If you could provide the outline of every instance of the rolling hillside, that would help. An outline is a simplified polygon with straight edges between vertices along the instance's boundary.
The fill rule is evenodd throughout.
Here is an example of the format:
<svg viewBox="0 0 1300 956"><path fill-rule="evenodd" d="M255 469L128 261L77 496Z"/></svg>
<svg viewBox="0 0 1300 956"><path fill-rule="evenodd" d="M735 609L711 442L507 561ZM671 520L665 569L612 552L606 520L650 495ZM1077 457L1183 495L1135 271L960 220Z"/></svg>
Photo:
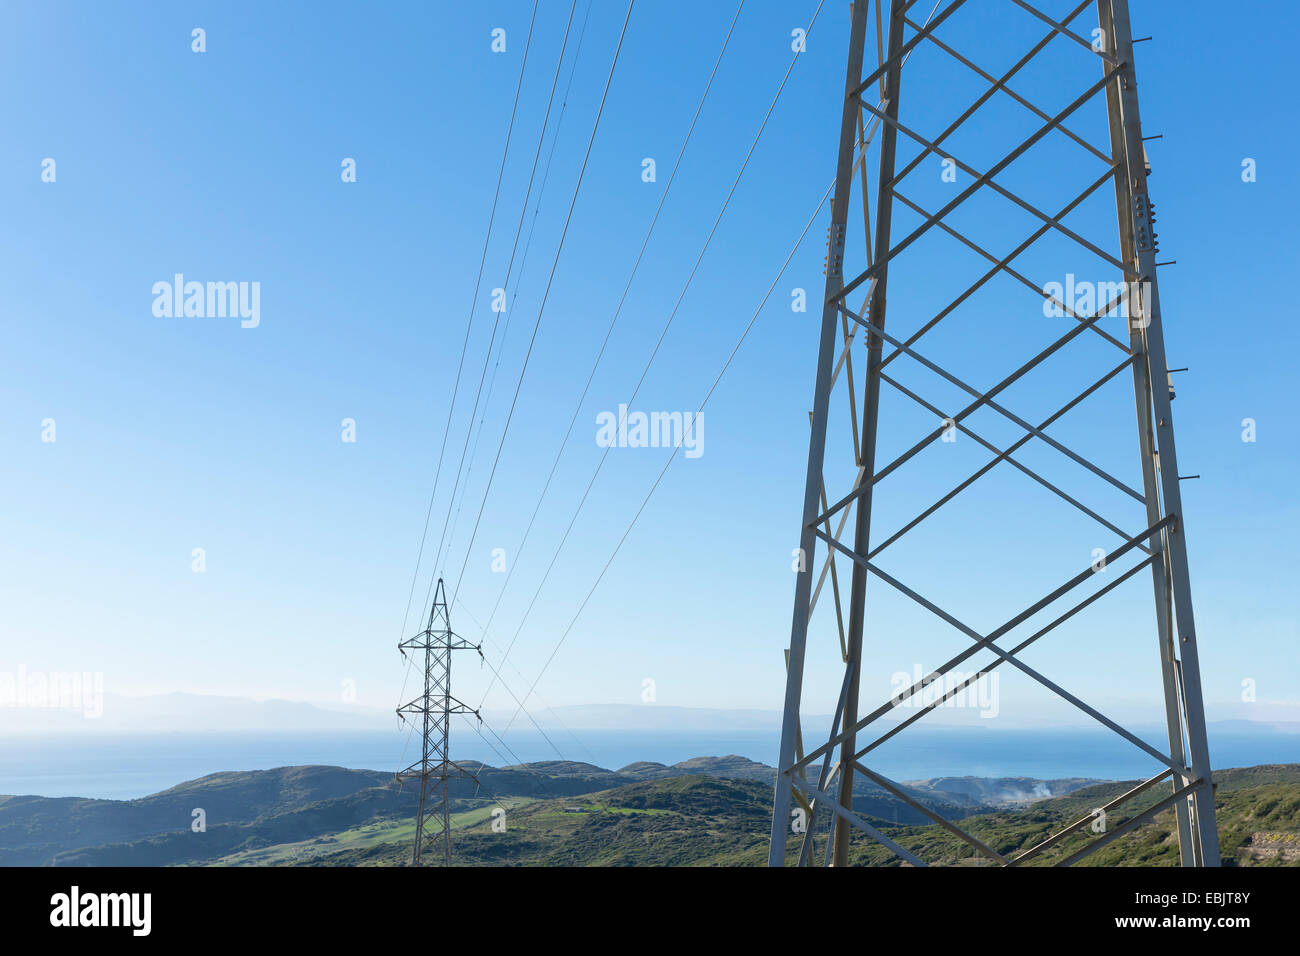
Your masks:
<svg viewBox="0 0 1300 956"><path fill-rule="evenodd" d="M401 865L409 860L416 794L394 783L389 773L313 766L214 774L135 801L0 797L0 865ZM473 865L757 865L766 861L773 768L734 756L691 760L672 766L638 762L615 772L582 763L548 762L503 768L473 765L482 784L458 780L453 787L454 863ZM907 784L909 792L1007 858L1024 851L1132 787L1132 782L967 778L940 778ZM1300 865L1300 765L1275 765L1219 772L1217 802L1225 861L1232 865ZM863 787L855 796L855 810L924 859L939 865L985 865L988 861L955 836L878 787ZM1153 823L1112 843L1084 862L1094 865L1177 865L1177 848L1168 810ZM850 855L858 865L898 865L887 850L856 836ZM1033 866L1057 862L1095 836L1085 827L1034 859ZM1134 802L1134 813L1168 793L1158 787ZM206 812L206 830L190 829L196 807ZM1116 812L1107 822L1111 829L1128 818Z"/></svg>

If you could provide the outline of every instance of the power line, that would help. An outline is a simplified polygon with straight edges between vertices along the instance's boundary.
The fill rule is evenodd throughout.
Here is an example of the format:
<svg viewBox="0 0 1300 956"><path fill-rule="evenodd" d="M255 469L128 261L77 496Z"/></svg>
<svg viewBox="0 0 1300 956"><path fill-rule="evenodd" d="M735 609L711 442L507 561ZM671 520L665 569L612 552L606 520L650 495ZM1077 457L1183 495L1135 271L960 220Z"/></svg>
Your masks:
<svg viewBox="0 0 1300 956"><path fill-rule="evenodd" d="M611 565L642 512L662 480L673 460L675 459L678 448L675 446L673 450L656 480L643 500L639 508L621 537L617 545L597 577L594 583L566 628L546 662L524 697L525 702L532 695L538 682L539 682L558 652L573 627ZM784 272L806 236L808 229L809 229L829 197L834 187L834 183L832 183L818 204L781 267L764 297L737 342L718 374L713 383L699 407L696 414L703 410L704 406L712 395L745 340L771 295ZM821 8L820 2L809 24L806 34L811 32L812 26L816 19L817 15ZM590 482L579 504L578 511L580 511L592 486ZM777 98L780 94L780 90L784 88L785 82L789 75L790 71L788 68L786 76L777 92ZM505 727L507 732L518 715L518 710ZM934 14L934 10L932 10L930 15L925 22L927 26ZM859 157L858 162L865 162L865 153ZM768 113L769 118L771 114L772 108L770 107ZM568 532L566 530L565 539L567 539ZM559 550L557 548L556 557L558 557ZM750 152L752 155L753 146L751 146ZM601 465L604 461L604 456L602 456ZM592 483L594 483L595 475L593 475ZM564 539L559 547L563 547ZM764 125L766 124L768 118L765 118ZM935 8L937 11L938 5L936 2ZM555 556L552 560L552 565L554 564ZM604 454L608 455L608 448ZM641 379L644 380L644 371ZM597 474L599 471L599 464L597 468ZM775 106L775 99L774 97L773 106ZM732 191L736 188L733 184ZM903 62L905 63L907 57L905 57ZM763 129L760 128L760 136ZM757 136L754 143L757 144ZM748 163L748 155L745 162ZM576 519L577 513L576 511L574 517ZM572 520L569 527L572 528ZM536 593L533 600L536 601ZM793 61L790 67L793 68ZM684 434L683 443L686 437ZM518 630L515 635L518 636ZM736 178L738 183L739 177ZM906 56L910 56L910 52ZM698 259L696 264L698 267ZM660 340L662 342L662 334ZM529 608L531 611L531 603ZM522 629L522 621L520 627Z"/></svg>
<svg viewBox="0 0 1300 956"><path fill-rule="evenodd" d="M669 329L696 275L709 246L744 174L792 72L799 55L797 52L791 60L731 186L658 338L627 404L632 404L656 358ZM523 615L507 650L507 657L513 647L541 593L608 457L610 448L606 447L591 477L532 598ZM805 36L810 34L824 1L819 2L805 31Z"/></svg>
<svg viewBox="0 0 1300 956"><path fill-rule="evenodd" d="M462 349L452 404L449 409L448 418L444 432L443 442L439 460L438 471L435 477L434 488L431 494L421 539L419 554L413 576L406 610L404 617L402 634L404 634L415 586L418 579L418 574L426 541L431 512L436 495L437 486L448 436L453 413L461 375L463 368L470 327L467 324L466 337ZM515 101L511 116L510 131L512 132L520 94L529 49L530 49L536 12L536 3L533 12L533 20L531 21L518 83L515 95ZM568 89L572 82L573 76L581 50L582 39L585 34L587 20L585 16L582 30L579 37L578 47L570 73L568 84L565 93L565 99L562 105L560 117L556 127L556 140L558 140L559 129L567 102ZM556 86L555 80L553 80L547 107L547 112L540 130L537 151L539 155L544 140L552 102ZM502 165L498 176L497 191L493 204L492 217L489 222L489 233L485 239L485 243L483 256L486 256L488 239L490 239L491 223L495 216L495 212L505 166L505 156L503 155ZM556 66L556 81L562 66L566 47L571 28L573 9L571 8L563 42ZM442 549L442 542L440 538L438 550L435 554L435 566L426 595L426 604L428 603L432 592L433 582L437 575L437 566L440 562L439 556ZM541 187L539 191L538 204L545 189L546 182L549 178L550 165L554 154L555 141L553 141ZM521 213L521 222L527 207L532 185L536 170L537 160L535 155L534 162ZM483 260L481 259L479 275L476 285L474 302L472 303L470 316L472 322L473 308L477 301L477 296L483 272ZM406 685L409 679L412 663L408 661L400 697L404 697ZM471 413L466 439L468 443L469 435L473 428L473 418L479 402L479 396L476 394L475 409ZM529 237L525 244L523 261L526 262L528 251L531 245L533 230L530 229ZM514 251L518 243L519 231L517 228L511 256L511 267L513 264ZM448 504L449 512L455 501L456 487L454 485L452 494ZM492 383L489 388L489 400L495 381L496 373L494 368ZM490 360L492 346L490 341L485 363ZM403 753L403 760L405 755L405 750L409 743L411 735L408 734L407 742L404 746ZM456 485L459 486L460 476L460 470L458 466ZM494 323L493 332L493 339L495 339L496 329L496 323ZM510 139L510 133L507 134L507 151ZM587 11L589 17L591 2L589 1ZM482 388L482 376L479 385L480 395ZM443 536L446 532L446 524L444 520ZM516 301L518 296L518 288L516 288L515 295ZM504 332L501 349L504 350ZM505 327L508 332L509 316ZM536 216L535 211L533 225L535 228ZM500 349L498 355L498 367L500 359ZM474 446L477 450L477 439ZM507 274L507 283L509 274L509 268ZM462 465L464 457L462 453Z"/></svg>
<svg viewBox="0 0 1300 956"><path fill-rule="evenodd" d="M507 314L502 336L484 404L484 412L479 421L479 429L470 453L470 465L468 474L472 474L473 463L477 456L477 450L484 431L484 424L493 393L512 318L518 299L524 273L536 228L541 202L545 194L567 106L568 98L581 54L593 0L588 0L583 23L578 39L548 156L521 260L521 279L516 285ZM458 524L461 507L457 506L451 529L452 539ZM440 566L444 558L439 556L436 563Z"/></svg>
<svg viewBox="0 0 1300 956"><path fill-rule="evenodd" d="M517 704L517 709L511 720L511 724L517 715L522 711L547 743L556 753L562 761L568 760L565 756L547 733L540 725L535 718L526 708L523 701L518 697L504 680L500 678L499 670L483 657L484 661L504 688L508 691Z"/></svg>
<svg viewBox="0 0 1300 956"><path fill-rule="evenodd" d="M513 555L506 577L484 630L490 626L512 577L557 469L622 310L694 131L744 4L741 0L732 19L678 154L610 323L574 410L556 456L519 545ZM490 684L483 696L484 701L492 688ZM506 655L515 643L513 638Z"/></svg>
<svg viewBox="0 0 1300 956"><path fill-rule="evenodd" d="M483 734L479 724L487 725L481 721L470 721L467 716L461 715L465 723L470 726L489 748L503 762L502 766L509 766L512 759L515 764L523 764L520 759L501 737L488 727L489 732L497 739L510 755L509 759Z"/></svg>
<svg viewBox="0 0 1300 956"><path fill-rule="evenodd" d="M628 8L602 95L568 211L530 340L520 372L512 401L470 540L453 592L453 601L457 594L479 526L517 403L522 384L535 343L560 257L585 175L594 141L607 100L609 91L622 48L635 0L629 0Z"/></svg>
<svg viewBox="0 0 1300 956"><path fill-rule="evenodd" d="M595 756L581 739L576 736L570 728L564 724L555 709L539 696L535 695L540 703L551 715L560 726L579 746L593 761L597 760ZM472 614L464 602L458 599L457 603L480 631L481 636L486 643L488 639L485 629ZM512 664L512 670L518 675L521 680L527 681L525 675L516 667ZM514 699L518 702L520 698L502 682L502 683ZM506 659L503 655L501 664L505 665ZM494 675L499 673L499 669L494 671ZM482 703L478 708L482 710Z"/></svg>
<svg viewBox="0 0 1300 956"><path fill-rule="evenodd" d="M590 589L554 647L546 662L522 699L527 701L546 672L626 540L675 458L680 446L674 446L671 453ZM745 328L697 409L696 416L700 414L728 369L768 301L771 295L830 195L833 183L819 202ZM507 732L519 714L517 710L502 732ZM683 444L687 436L683 435Z"/></svg>
<svg viewBox="0 0 1300 956"><path fill-rule="evenodd" d="M399 636L399 640L404 639L415 587L426 541L429 522L436 493L465 358L476 305L509 150L533 34L539 0L534 1L510 118L482 252L478 276L470 309L450 406L428 506L415 567ZM409 664L399 699L404 695L410 670Z"/></svg>
<svg viewBox="0 0 1300 956"><path fill-rule="evenodd" d="M510 257L502 288L508 287L539 162L555 94L569 40L577 0L572 0L561 48L557 61L526 190L514 236ZM451 517L456 494L465 465L471 436L474 432L474 419L477 414L502 312L497 310L473 406L471 412L453 489L435 558L440 564L443 544ZM439 569L436 565L430 584L430 589Z"/></svg>

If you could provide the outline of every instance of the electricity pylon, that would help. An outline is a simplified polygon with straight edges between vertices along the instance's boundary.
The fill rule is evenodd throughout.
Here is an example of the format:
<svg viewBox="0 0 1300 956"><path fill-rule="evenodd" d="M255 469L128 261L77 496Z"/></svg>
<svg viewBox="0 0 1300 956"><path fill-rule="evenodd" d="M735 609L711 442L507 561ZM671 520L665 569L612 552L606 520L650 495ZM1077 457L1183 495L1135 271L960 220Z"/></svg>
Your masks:
<svg viewBox="0 0 1300 956"><path fill-rule="evenodd" d="M431 792L440 802L437 815L441 817L441 836L444 848L444 865L450 865L451 840L449 780L454 777L466 777L477 780L474 774L449 760L449 733L451 716L457 714L479 714L476 710L451 696L451 655L454 650L477 650L482 657L481 645L473 644L455 635L451 628L443 581L439 577L427 626L417 634L398 643L404 657L408 650L423 652L424 672L423 694L396 709L399 716L405 721L409 715L418 718L422 734L421 759L395 775L398 780L418 779L420 787L415 836L411 865L420 866L426 816Z"/></svg>
<svg viewBox="0 0 1300 956"><path fill-rule="evenodd" d="M821 325L769 864L800 863L848 864L851 835L875 841L912 866L928 864L854 812L854 788L881 787L962 839L977 857L1005 867L1034 860L1068 866L1173 807L1182 864L1217 866L1219 854L1190 586L1158 285L1154 207L1150 201L1127 0L1084 0L1053 16L1023 0L938 5L923 24L909 14L917 0L854 0L852 12ZM1157 771L1128 793L1017 855L997 852L870 767L873 750L896 736L905 748L908 726L985 681L1002 665L1033 691L1033 681L1145 752ZM1149 567L1154 597L1154 622L1139 608L1056 649L1088 663L1087 638L1134 637L1120 646L1159 652L1168 752L1126 729L1023 660L1023 650L1101 600ZM986 521L991 536L1020 535L1010 543L982 542L972 564L955 566L947 554L964 543L950 534L933 547L915 546L928 518L994 471L1067 514L1060 524L1018 526L1014 501L1006 517ZM959 650L938 668L864 714L860 696L867 666L903 629L880 611L891 600ZM1104 374L1030 422L1007 407L1029 401L1025 377L1068 346L1076 361L1038 386L1049 393L1093 361ZM934 477L972 447L984 463L920 513L884 507L885 493L924 493ZM1064 551L1063 568L1045 568L1081 515L1104 530L1110 547ZM839 686L831 723L805 748L804 689L818 687L824 709ZM864 262L845 273L848 226L856 178L865 225ZM836 385L847 392L851 448L826 456ZM1110 277L1105 298L1064 293L1088 267ZM1118 400L1093 430L1068 438L1063 428L1104 400ZM945 596L996 616L997 627L976 627L945 609ZM1113 500L1113 524L1076 486L1100 479ZM1115 476L1116 463L1132 465L1133 436L1139 449L1140 490ZM863 76L869 15L873 10L878 64ZM1126 425L1124 386L1123 371L1131 371L1138 427ZM976 595L952 585L984 568L994 577ZM859 391L852 369L856 342L865 343L865 374ZM810 638L839 646L839 658L809 656ZM989 662L959 681L957 667L979 653ZM877 449L901 435L900 454L878 463ZM1086 456L1075 449L1076 437L1115 454ZM992 440L981 435L1010 422L1014 440ZM923 470L920 479L885 481L907 465ZM836 561L852 565L846 603ZM828 589L835 614L811 618ZM920 305L952 282L939 310ZM906 519L886 537L872 526L891 522ZM995 373L969 371L976 359L995 366ZM935 328L966 340L936 342ZM1006 68L981 64L1002 53ZM1025 606L1019 590L1043 596ZM816 543L829 549L818 567ZM1042 200L1065 184L1065 197ZM1091 7L1097 20L1075 22ZM897 567L911 556L912 575Z"/></svg>

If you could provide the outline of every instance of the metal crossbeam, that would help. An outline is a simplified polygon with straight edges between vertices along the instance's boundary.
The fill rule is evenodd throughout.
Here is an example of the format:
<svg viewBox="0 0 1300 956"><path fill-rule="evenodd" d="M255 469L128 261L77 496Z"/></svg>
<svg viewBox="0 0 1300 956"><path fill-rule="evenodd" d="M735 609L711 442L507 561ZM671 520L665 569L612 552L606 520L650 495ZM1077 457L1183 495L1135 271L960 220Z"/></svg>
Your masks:
<svg viewBox="0 0 1300 956"><path fill-rule="evenodd" d="M1088 507L1044 477L1012 456L1010 450L1001 450L964 424L954 423L955 427L998 456L992 462L1006 461L1074 507L1123 538L1125 533L1119 527ZM868 558L873 557L908 530L914 527L962 490L972 484L973 480L968 480L937 503L924 511L890 539L877 546L868 554ZM947 420L946 414L917 394L889 376L882 374L882 379L938 417ZM1033 437L1032 433L1021 439L1022 443ZM1121 370L1127 366L1126 362L1118 366ZM991 465L980 473L986 474ZM1145 545L1139 545L1147 550Z"/></svg>
<svg viewBox="0 0 1300 956"><path fill-rule="evenodd" d="M976 403L959 413L959 419L967 416L977 408L985 405L1026 430L1076 462L1140 502L1145 502L1142 494L1051 437L993 400L993 396L1004 390L1105 315L1126 296L1127 290L1100 311L1077 326L992 389L982 392L920 354L866 319L843 310L870 331L897 347L910 357L977 399ZM903 463L906 459L901 457L873 477L873 481L878 481Z"/></svg>
<svg viewBox="0 0 1300 956"><path fill-rule="evenodd" d="M988 275L988 279L999 273L1005 273L1043 297L1045 301L1060 307L1066 316L1082 322L1087 320L1073 310L1071 306L1046 291L1042 285L1036 284L1009 265L1015 254L1003 260L998 259L978 244L946 223L940 221L939 228L994 264L995 268ZM1102 185L1113 178L1114 167L1111 167L1068 206L1042 226L1023 247L1021 251L1041 236L1073 207L1087 198ZM1109 333L1094 324L1088 328L1127 353L1129 348ZM894 198L924 216L930 215L924 208L901 195L895 189ZM988 280L983 277L978 283L965 290L960 297L963 302ZM882 367L898 355L904 353L900 347L882 363ZM914 333L913 339L903 344L910 345L921 336ZM930 329L924 327L922 334ZM937 318L943 318L947 311Z"/></svg>
<svg viewBox="0 0 1300 956"><path fill-rule="evenodd" d="M1094 821L1096 817L1095 813L1086 815L1013 859L1009 865L1020 865L1037 856L1066 837ZM1166 770L1152 777L1101 807L1102 813L1108 813L1130 799L1134 798L1170 776L1171 771Z"/></svg>
<svg viewBox="0 0 1300 956"><path fill-rule="evenodd" d="M927 35L927 39L936 46L970 69L988 82L997 82L993 76L931 33ZM1043 120L1050 119L1049 115L1004 83L1001 87L1002 91ZM1109 163L1111 157L1061 124L1060 131L1103 161ZM1068 23L1092 4L1094 0L1084 0L1066 16L1063 22ZM915 31L921 28L909 19L905 19L905 23Z"/></svg>
<svg viewBox="0 0 1300 956"><path fill-rule="evenodd" d="M1039 10L1023 0L1011 0L1018 6L1052 26L1055 32L1070 39L1079 44L1090 52L1094 53L1107 62L1113 64L1117 62L1114 56L1102 50L1096 50L1091 43L1068 29L1064 24L1053 20Z"/></svg>
<svg viewBox="0 0 1300 956"><path fill-rule="evenodd" d="M991 859L1003 865L1007 865L1008 861L1001 855L976 838L911 796L894 782L855 761L854 766L856 770L910 806L918 810L945 829L958 837Z"/></svg>
<svg viewBox="0 0 1300 956"><path fill-rule="evenodd" d="M890 252L890 259L972 195L982 186L987 187L1036 217L1122 271L1126 271L1123 263L1096 245L1050 217L1031 203L995 182L992 177L1003 170L1051 130L1059 126L1060 121L1101 90L1117 70L1111 72L1077 99L1074 104L1042 127L990 170L982 173L896 120L879 113L877 108L863 104L863 108L873 113L931 151L952 162L961 170L977 177L975 184L967 194L960 196L941 212L928 217L922 226ZM878 269L882 267L879 262L869 268Z"/></svg>
<svg viewBox="0 0 1300 956"><path fill-rule="evenodd" d="M1049 606L1066 593L1093 576L1095 572L1089 567L985 636L980 636L932 605L928 608L977 642L971 653L985 647L992 649L991 641L999 638ZM845 740L881 715L882 710L855 723L838 736L834 736L824 745L792 765L794 770L820 755L824 751ZM1105 564L1110 565L1123 556L1140 542L1157 534L1163 530L1171 518L1166 518L1162 523L1128 540L1104 557ZM877 574L887 582L891 580L865 558L853 552L841 543L828 541L827 543L847 554L855 561ZM912 689L904 693L910 694L920 689L920 685L913 685ZM1162 762L1168 762L1167 758L1160 756ZM1004 652L1000 656L1006 658L1010 656Z"/></svg>
<svg viewBox="0 0 1300 956"><path fill-rule="evenodd" d="M824 803L839 819L847 821L890 850L902 859L915 866L925 867L927 864L883 834L864 819L832 798L822 790L812 785L802 778L796 777L793 781L795 787L817 798L819 803ZM845 779L852 780L851 775L845 774Z"/></svg>
<svg viewBox="0 0 1300 956"><path fill-rule="evenodd" d="M856 753L855 758L861 758L956 695L969 686L975 684L1005 661L999 658L955 686L931 704L925 705L914 714ZM1114 580L1105 587L1077 604L1013 648L1008 654L1015 656L1030 645L1149 565L1152 559L1148 558ZM932 673L928 679L942 677L977 652L980 647L974 646L958 654ZM882 716L921 689L921 684L914 684L911 688L897 694L877 711L872 714L869 723Z"/></svg>
<svg viewBox="0 0 1300 956"><path fill-rule="evenodd" d="M1003 272L1019 277L1007 268L1010 263L1044 235L1050 229L1050 224L1044 224L1009 254L996 261L993 267L932 318L904 340L905 344L912 345L952 312L991 279ZM1062 209L1053 219L1061 219L1103 184L1112 180L1116 166L1112 167ZM1035 291L1043 295L1045 300L1059 305L1068 316L1079 321L1085 321L1084 317L1075 312L1066 304L1037 287ZM903 354L900 350L896 350L882 360L879 367L883 368ZM895 192L893 197L907 205L911 204ZM1094 325L1090 327L1100 332Z"/></svg>
<svg viewBox="0 0 1300 956"><path fill-rule="evenodd" d="M992 398L1013 384L1049 356L1067 344L1104 314L1104 309L1075 327L989 390L981 393L957 379L949 378L955 384L976 397L976 401L951 416L954 421L960 421L985 405L1003 414L1035 437L1039 437L1080 464L1107 480L1126 493L1142 501L1142 495L1082 457L1013 414L992 402ZM911 459L942 434L946 426L940 425L882 469L859 481L854 489L814 519L814 524L819 524L855 500L862 497L878 482ZM866 328L901 348L903 343L891 336L886 336L882 329L845 308L843 311ZM945 377L950 376L941 368L908 348L905 353Z"/></svg>
<svg viewBox="0 0 1300 956"><path fill-rule="evenodd" d="M1132 743L1158 761L1181 772L1187 772L1165 755L1071 693L993 642L996 632L986 637L967 625L945 610L840 542L825 538L819 530L818 536L853 559L872 574L972 639L981 647L989 650L1079 709ZM1017 623L1043 607L1058 595L1080 583L1095 572L1091 567L1015 619ZM1134 545L1136 541L1131 541L1107 557L1106 563ZM1145 537L1158 533L1160 527L1147 530ZM850 734L864 725L857 722ZM1010 630L1010 624L998 630Z"/></svg>
<svg viewBox="0 0 1300 956"><path fill-rule="evenodd" d="M1070 104L1018 145L1001 160L985 172L936 213L929 217L911 233L876 259L868 268L834 294L836 300L844 298L863 283L877 277L893 258L910 246L938 222L972 196L983 186L991 184L993 176L1005 169L1086 102L1107 86L1119 72L1118 66L1090 87ZM932 145L918 135L904 127L886 113L862 103L862 107L880 117L894 130L900 130L916 139L924 145ZM1028 203L1023 203L1025 209L1045 220L1046 215ZM998 187L994 187L1019 204L1019 198ZM1112 260L1108 253L1094 249L1103 259ZM1085 241L1059 226L1068 235L1086 245ZM937 149L940 155L958 162L955 158ZM1121 263L1117 263L1123 272L1128 270ZM970 167L960 164L969 172L974 172Z"/></svg>

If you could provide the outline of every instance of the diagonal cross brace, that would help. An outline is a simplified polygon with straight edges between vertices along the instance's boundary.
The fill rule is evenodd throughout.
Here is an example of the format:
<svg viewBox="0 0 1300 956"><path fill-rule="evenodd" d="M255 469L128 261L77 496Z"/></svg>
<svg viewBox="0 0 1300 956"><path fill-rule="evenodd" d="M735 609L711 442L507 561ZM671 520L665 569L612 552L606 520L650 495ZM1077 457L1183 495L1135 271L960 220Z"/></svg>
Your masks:
<svg viewBox="0 0 1300 956"><path fill-rule="evenodd" d="M964 424L954 422L954 426L997 455L990 463L978 472L976 477L981 476L1003 459L1074 507L1123 539L1126 535L1123 530L1064 491L1012 456L1013 449L1002 450ZM974 479L968 479L906 525L889 539L868 552L868 558L873 558L885 548L971 484ZM942 419L948 420L946 414L929 402L891 377L882 373L881 378L903 394ZM1020 439L1020 444L1027 442L1033 435L1027 435ZM1120 371L1129 364L1127 360L1119 366Z"/></svg>
<svg viewBox="0 0 1300 956"><path fill-rule="evenodd" d="M890 260L923 235L941 218L949 213L998 173L1008 166L1105 86L1120 69L1109 72L1054 117L1032 134L1000 161L920 226L872 264L866 270L844 286L832 297L832 301L842 300L862 284L880 275ZM1126 275L1130 272L1121 265Z"/></svg>
<svg viewBox="0 0 1300 956"><path fill-rule="evenodd" d="M991 253L944 221L937 222L938 227L996 266L993 272L962 294L958 304L999 271L1005 273L1061 309L1065 315L1078 321L1086 321L1085 317L1074 311L1067 303L1045 291L1045 287L1037 284L1009 265L1010 261L1044 235L1053 223L1058 222L1065 213L1060 213L1038 229L1030 240L1005 261L999 260ZM1113 166L1071 203L1071 208L1084 200L1103 184L1113 179ZM1094 325L1092 330L1124 352L1130 352L1130 347L1099 327ZM923 216L930 214L918 204L895 192L893 197ZM894 351L887 360L882 360L881 367L901 353ZM907 343L912 345L920 336L915 334ZM918 330L923 334L929 327Z"/></svg>
<svg viewBox="0 0 1300 956"><path fill-rule="evenodd" d="M1000 90L1010 93L1006 86L1007 82L1047 46L1056 35L1056 31L1050 31L998 79L988 78L991 84L966 110L937 136L934 142L936 147L964 124L986 102ZM892 190L934 150L928 146L890 180L886 187ZM1066 17L1067 23L1092 4L1092 0L1084 0ZM1044 119L1050 118L1030 105L1031 109ZM940 43L932 34L928 36L932 42ZM1073 136L1062 126L1062 133Z"/></svg>
<svg viewBox="0 0 1300 956"><path fill-rule="evenodd" d="M936 699L893 727L854 755L859 760L885 742L997 668L1004 661L999 658L964 680ZM1154 556L1145 559L1059 616L1011 649L1010 655L1017 654L1114 589L1149 566L1154 561ZM953 668L979 652L980 646L972 646L955 656L935 670L932 675L898 693L869 716L869 721L874 721L924 689L924 680L932 680L945 675Z"/></svg>
<svg viewBox="0 0 1300 956"><path fill-rule="evenodd" d="M1051 226L1043 225L1003 258L996 261L994 266L932 318L915 331L905 340L905 344L912 345L1002 270L1014 275L1018 275L1005 267L1045 234ZM1086 199L1103 184L1113 180L1113 171L1117 166L1113 166L1058 212L1054 219L1061 219ZM896 350L868 370L883 368L900 356L902 352ZM1048 299L1057 303L1073 318L1079 321L1087 321L1084 317L1077 314L1070 307L1053 296ZM895 192L895 197L909 206L915 205ZM1130 349L1120 344L1126 352ZM864 310L863 315L870 314Z"/></svg>
<svg viewBox="0 0 1300 956"><path fill-rule="evenodd" d="M920 355L864 318L844 309L856 321L873 333L905 350L907 354L959 387L976 397L975 401L954 415L952 420L960 421L982 406L987 405L1086 468L1140 502L1146 503L1141 494L1025 421L992 401L992 397L1005 389L1098 320L1118 302L1126 298L1127 290L1085 322L1076 326L987 392L981 393ZM865 493L868 489L920 452L945 430L941 425L868 479L859 483L852 491L816 518L814 523L818 524Z"/></svg>
<svg viewBox="0 0 1300 956"><path fill-rule="evenodd" d="M1058 23L1039 10L1023 0L1011 0L1018 6L1052 26L1055 32L1077 43L1098 56L1106 62L1114 65L1118 62L1116 57L1103 50L1097 50L1094 45L1068 29L1064 23Z"/></svg>
<svg viewBox="0 0 1300 956"><path fill-rule="evenodd" d="M915 866L926 867L926 863L890 839L858 815L840 805L836 799L800 777L792 775L792 783L799 789L816 798L818 805L824 802L835 815L847 821L890 850L896 855Z"/></svg>
<svg viewBox="0 0 1300 956"><path fill-rule="evenodd" d="M1091 565L1049 594L985 636L979 634L882 571L864 557L841 544L814 531L817 536L861 564L869 571L897 588L974 640L977 646L973 650L986 647L1077 706L1157 759L1163 764L1185 775L1186 770L1173 765L1170 759L1057 686L991 642L1014 628L1095 574ZM1144 541L1158 534L1175 520L1172 514L1140 534L1129 539L1105 557L1105 563L1109 565ZM854 734L878 717L879 713L857 720L854 724L792 766L796 770Z"/></svg>
<svg viewBox="0 0 1300 956"><path fill-rule="evenodd" d="M1021 661L968 626L850 549L839 542L828 542L860 562L870 572L963 633L982 646L987 648L1021 671L1121 736L1162 763L1186 776L1186 770L1178 766L1170 758L1056 683ZM1090 570L1084 574L1094 573Z"/></svg>
<svg viewBox="0 0 1300 956"><path fill-rule="evenodd" d="M951 161L968 174L978 177L977 185L985 185L1016 205L1043 221L1048 222L1056 229L1127 275L1131 272L1122 262L1082 236L1057 222L1052 222L1047 215L1031 203L992 180L994 172L1004 168L1001 164L993 170L983 174L945 150L939 148L937 144L925 138L897 120L882 113L876 108L863 104L863 108L881 117L888 123L926 148ZM936 224L947 212L942 212L926 222L924 229ZM889 258L902 248L890 251ZM958 199L963 202L967 195Z"/></svg>
<svg viewBox="0 0 1300 956"><path fill-rule="evenodd" d="M930 33L927 38L939 48L967 67L988 82L994 82L995 78L952 47ZM1110 163L1111 158L1086 140L1061 124L1058 129L1072 140L1105 162ZM1050 116L1016 91L1004 85L1003 91L1021 105L1028 109L1041 119L1048 120ZM1085 0L1075 10L1068 14L1063 22L1067 23L1085 8L1092 5L1092 0ZM903 21L914 30L921 30L920 26L906 17Z"/></svg>

